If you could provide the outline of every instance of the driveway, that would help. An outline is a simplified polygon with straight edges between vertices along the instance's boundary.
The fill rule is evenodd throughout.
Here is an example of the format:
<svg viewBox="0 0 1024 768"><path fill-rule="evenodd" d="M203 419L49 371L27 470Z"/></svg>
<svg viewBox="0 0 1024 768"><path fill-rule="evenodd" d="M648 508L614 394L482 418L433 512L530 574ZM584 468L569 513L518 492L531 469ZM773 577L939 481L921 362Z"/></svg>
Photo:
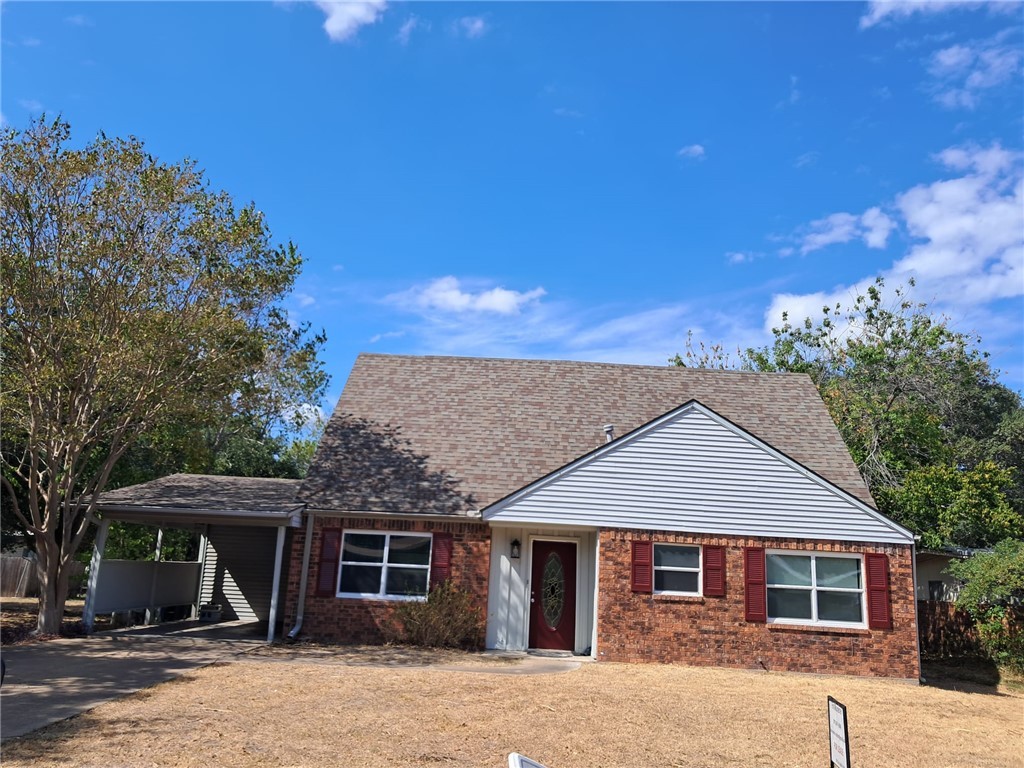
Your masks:
<svg viewBox="0 0 1024 768"><path fill-rule="evenodd" d="M85 711L106 702L178 676L188 671L214 662L228 660L264 645L265 629L256 624L227 622L216 625L199 625L187 623L99 633L87 638L64 639L2 648L7 673L0 694L0 740L22 735Z"/></svg>

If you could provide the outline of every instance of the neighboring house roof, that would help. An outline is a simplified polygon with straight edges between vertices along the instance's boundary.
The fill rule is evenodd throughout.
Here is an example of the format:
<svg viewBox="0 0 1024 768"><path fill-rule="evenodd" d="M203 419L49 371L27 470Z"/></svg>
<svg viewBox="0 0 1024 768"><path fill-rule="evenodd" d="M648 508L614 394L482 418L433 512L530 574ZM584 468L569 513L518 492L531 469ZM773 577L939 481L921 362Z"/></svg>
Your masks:
<svg viewBox="0 0 1024 768"><path fill-rule="evenodd" d="M235 522L248 525L269 524L280 525L297 521L303 505L296 498L300 480L238 477L189 474L177 474L147 482L102 493L97 504L99 511L112 519L146 522Z"/></svg>
<svg viewBox="0 0 1024 768"><path fill-rule="evenodd" d="M362 354L358 357L319 446L298 498L319 510L459 514L481 509L605 444L603 425L612 424L619 437L694 399L862 502L874 503L810 378L802 374L776 374L582 362Z"/></svg>

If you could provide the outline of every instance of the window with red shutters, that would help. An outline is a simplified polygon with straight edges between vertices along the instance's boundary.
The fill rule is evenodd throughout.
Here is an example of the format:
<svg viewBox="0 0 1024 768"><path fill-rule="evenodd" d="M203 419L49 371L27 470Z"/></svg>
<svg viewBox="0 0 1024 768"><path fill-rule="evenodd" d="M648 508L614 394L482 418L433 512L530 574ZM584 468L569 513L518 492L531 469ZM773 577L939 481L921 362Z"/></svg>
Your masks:
<svg viewBox="0 0 1024 768"><path fill-rule="evenodd" d="M702 552L703 560L703 595L708 596L725 596L725 547L718 545L705 545Z"/></svg>
<svg viewBox="0 0 1024 768"><path fill-rule="evenodd" d="M453 549L453 535L449 533L433 533L433 546L431 556L430 579L430 585L432 589L442 584L451 577L451 561Z"/></svg>
<svg viewBox="0 0 1024 768"><path fill-rule="evenodd" d="M765 551L763 547L746 547L744 551L745 609L745 619L749 622L767 623L767 600Z"/></svg>
<svg viewBox="0 0 1024 768"><path fill-rule="evenodd" d="M316 592L316 596L335 596L337 589L337 576L340 557L342 530L338 528L322 529Z"/></svg>
<svg viewBox="0 0 1024 768"><path fill-rule="evenodd" d="M889 582L889 571L888 558L885 554L877 553L867 553L865 557L865 569L866 573L868 625L869 629L891 629L892 625Z"/></svg>
<svg viewBox="0 0 1024 768"><path fill-rule="evenodd" d="M653 541L632 541L632 548L631 585L633 593L653 593Z"/></svg>

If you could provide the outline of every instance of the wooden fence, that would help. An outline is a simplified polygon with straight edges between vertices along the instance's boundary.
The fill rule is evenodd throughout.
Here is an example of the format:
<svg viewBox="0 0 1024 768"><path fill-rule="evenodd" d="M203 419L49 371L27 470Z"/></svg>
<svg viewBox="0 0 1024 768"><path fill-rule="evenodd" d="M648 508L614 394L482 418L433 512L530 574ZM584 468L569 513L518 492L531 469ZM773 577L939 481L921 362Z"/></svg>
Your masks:
<svg viewBox="0 0 1024 768"><path fill-rule="evenodd" d="M35 560L17 555L2 555L0 559L0 596L9 597L37 597L39 593L39 585ZM85 565L76 562L71 565L71 572L69 596L74 596L81 587L85 577Z"/></svg>
<svg viewBox="0 0 1024 768"><path fill-rule="evenodd" d="M982 653L974 623L970 616L962 611L958 611L953 603L940 601L918 600L919 635L922 654L926 656L947 657L973 655Z"/></svg>

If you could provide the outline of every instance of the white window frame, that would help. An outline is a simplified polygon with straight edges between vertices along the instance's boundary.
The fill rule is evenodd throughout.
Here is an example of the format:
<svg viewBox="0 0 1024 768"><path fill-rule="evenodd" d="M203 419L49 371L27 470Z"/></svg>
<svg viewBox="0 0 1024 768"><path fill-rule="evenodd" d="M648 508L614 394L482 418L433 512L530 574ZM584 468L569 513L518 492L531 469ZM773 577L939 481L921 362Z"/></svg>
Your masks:
<svg viewBox="0 0 1024 768"><path fill-rule="evenodd" d="M863 555L852 553L794 550L767 550L765 566L766 592L766 613L768 604L767 591L774 588L780 589L811 591L811 618L792 618L767 616L767 623L781 624L854 628L867 629L867 596L866 573ZM859 561L861 588L818 587L817 582L817 570L816 561L818 557L850 559ZM768 581L767 558L772 555L796 556L811 558L811 585L807 586L782 584L774 584ZM819 592L840 592L860 594L861 620L857 622L847 622L831 620L819 620L817 594Z"/></svg>
<svg viewBox="0 0 1024 768"><path fill-rule="evenodd" d="M654 549L660 547L683 547L696 548L698 552L698 563L696 568L688 568L656 565L657 558L655 552L652 551L652 593L664 595L695 596L703 596L703 547L698 544L667 542L655 542L653 544ZM657 571L697 573L697 591L693 592L670 590L659 590L655 589Z"/></svg>
<svg viewBox="0 0 1024 768"><path fill-rule="evenodd" d="M353 529L343 530L339 556L339 563L336 586L336 598L352 598L370 600L399 601L425 601L428 595L393 595L385 592L387 582L388 558L392 536L424 538L429 541L428 565L392 564L396 567L426 570L427 578L427 592L430 588L430 570L432 563L433 549L432 534L415 531L388 531ZM348 534L381 536L385 537L383 559L381 564L361 561L344 561L345 538ZM362 566L381 567L379 591L375 593L342 592L340 586L343 572L346 565L358 567Z"/></svg>

